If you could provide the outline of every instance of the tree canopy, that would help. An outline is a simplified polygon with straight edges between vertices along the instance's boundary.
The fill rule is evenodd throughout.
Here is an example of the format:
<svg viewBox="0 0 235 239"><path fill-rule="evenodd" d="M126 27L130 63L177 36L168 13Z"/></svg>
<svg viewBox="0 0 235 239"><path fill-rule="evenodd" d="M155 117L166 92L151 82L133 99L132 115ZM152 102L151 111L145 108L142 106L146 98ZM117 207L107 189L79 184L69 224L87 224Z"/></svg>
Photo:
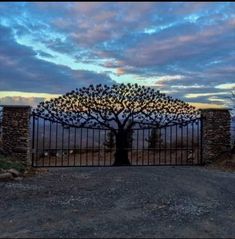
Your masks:
<svg viewBox="0 0 235 239"><path fill-rule="evenodd" d="M139 84L117 84L110 86L98 84L97 86L92 85L74 90L62 96L46 101L40 103L34 111L36 115L56 121L68 125L80 127L93 127L111 129L126 129L136 127L143 127L147 126L162 127L172 124L179 123L186 123L198 117L200 113L194 107L180 100L171 97L157 91L152 88L138 85Z"/></svg>

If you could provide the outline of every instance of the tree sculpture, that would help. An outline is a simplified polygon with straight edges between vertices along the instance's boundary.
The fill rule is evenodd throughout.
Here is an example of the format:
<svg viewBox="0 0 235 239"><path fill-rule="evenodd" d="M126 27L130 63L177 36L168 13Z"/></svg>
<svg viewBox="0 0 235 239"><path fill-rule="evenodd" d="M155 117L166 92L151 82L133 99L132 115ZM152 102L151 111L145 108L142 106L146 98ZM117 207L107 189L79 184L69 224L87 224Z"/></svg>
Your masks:
<svg viewBox="0 0 235 239"><path fill-rule="evenodd" d="M45 118L48 118L68 126L105 128L111 130L115 135L116 148L114 165L129 165L128 154L128 134L130 130L136 127L156 127L158 128L177 123L186 124L199 116L199 112L195 108L180 100L174 99L151 88L138 85L139 84L122 84L109 86L99 84L99 85L80 88L72 91L64 95L49 101L41 102L35 110L34 113Z"/></svg>

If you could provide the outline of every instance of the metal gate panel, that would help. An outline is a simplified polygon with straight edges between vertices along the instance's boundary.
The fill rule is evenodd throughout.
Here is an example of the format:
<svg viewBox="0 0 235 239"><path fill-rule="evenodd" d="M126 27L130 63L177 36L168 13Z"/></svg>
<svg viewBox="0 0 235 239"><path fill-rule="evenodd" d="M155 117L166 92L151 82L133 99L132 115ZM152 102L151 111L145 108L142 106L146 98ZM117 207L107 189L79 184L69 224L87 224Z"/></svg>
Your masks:
<svg viewBox="0 0 235 239"><path fill-rule="evenodd" d="M65 167L88 166L112 166L114 162L115 148L115 137L111 131L107 129L93 128L84 127L80 128L64 124L32 114L32 167ZM202 158L202 146L201 133L202 127L200 117L184 124L176 124L158 128L149 127L137 129L132 129L130 133L130 143L128 147L128 158L132 166L177 165L200 165L203 163Z"/></svg>

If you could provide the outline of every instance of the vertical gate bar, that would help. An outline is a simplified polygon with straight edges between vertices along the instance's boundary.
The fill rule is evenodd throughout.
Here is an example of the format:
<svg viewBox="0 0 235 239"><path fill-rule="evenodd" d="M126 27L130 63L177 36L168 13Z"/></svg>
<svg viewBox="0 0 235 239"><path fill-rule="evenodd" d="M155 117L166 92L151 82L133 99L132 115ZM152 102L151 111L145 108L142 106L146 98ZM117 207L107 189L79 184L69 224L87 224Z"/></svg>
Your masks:
<svg viewBox="0 0 235 239"><path fill-rule="evenodd" d="M186 163L188 164L189 149L189 141L188 143L189 139L189 131L188 127L189 123L187 123L186 132L186 140L187 138L186 143L187 152L186 150L187 153L186 156Z"/></svg>
<svg viewBox="0 0 235 239"><path fill-rule="evenodd" d="M153 149L153 155L154 153L153 160L153 165L156 165L156 155L157 153L156 146L157 148L156 141ZM156 127L155 130L157 130ZM152 130L153 130L153 129L152 128ZM156 131L156 133L157 133L157 132Z"/></svg>
<svg viewBox="0 0 235 239"><path fill-rule="evenodd" d="M199 120L200 120L200 164L201 164L205 163L203 161L203 153L202 149L203 139L203 122L202 115Z"/></svg>
<svg viewBox="0 0 235 239"><path fill-rule="evenodd" d="M38 154L39 140L39 117L37 117L37 132L36 133L37 137L36 140L37 138L36 143L36 167L40 158Z"/></svg>
<svg viewBox="0 0 235 239"><path fill-rule="evenodd" d="M176 143L175 141L176 149L176 162L175 162L177 166L178 162L178 124L175 125L176 129Z"/></svg>
<svg viewBox="0 0 235 239"><path fill-rule="evenodd" d="M106 156L106 150L104 146L104 161L103 166L105 166ZM106 128L104 131L104 142L106 142Z"/></svg>
<svg viewBox="0 0 235 239"><path fill-rule="evenodd" d="M32 115L33 125L32 140L32 166L31 164L32 168L34 166L35 154L35 145L34 147L35 143L34 140L35 142L35 117L33 113Z"/></svg>
<svg viewBox="0 0 235 239"><path fill-rule="evenodd" d="M148 151L148 166L149 164L149 144L147 149ZM148 134L148 140L150 136L150 129L147 130ZM143 140L144 140L144 139L143 138Z"/></svg>
<svg viewBox="0 0 235 239"><path fill-rule="evenodd" d="M164 131L165 135L164 139L165 137L165 157L164 162L165 160L164 164L166 165L167 164L166 160L167 162L167 137L166 132L167 134L166 130L167 132L167 128L165 125Z"/></svg>
<svg viewBox="0 0 235 239"><path fill-rule="evenodd" d="M132 166L132 147L133 141L131 139L132 138L131 136L130 138L130 142L128 142L128 148L127 146L128 150L127 154L128 156L128 160ZM135 131L132 131L132 135L133 136L133 132ZM130 135L131 133L131 128L130 130Z"/></svg>
<svg viewBox="0 0 235 239"><path fill-rule="evenodd" d="M94 149L95 151L94 146L94 141L95 133L94 135L95 131L94 133L95 129L93 127L92 134L92 167L94 164Z"/></svg>
<svg viewBox="0 0 235 239"><path fill-rule="evenodd" d="M100 144L101 146L100 142L101 138L101 134L100 133L101 129L98 129L98 135L99 143L98 147L99 145L98 149L99 147L98 154L98 166L100 166L100 156L101 152L99 151L101 151Z"/></svg>
<svg viewBox="0 0 235 239"><path fill-rule="evenodd" d="M136 163L138 166L138 150L139 136L139 130L137 130L137 146L136 144L137 148L137 159Z"/></svg>
<svg viewBox="0 0 235 239"><path fill-rule="evenodd" d="M155 165L156 151L156 141L152 149L153 158L153 162L152 165ZM153 128L152 129L153 131ZM155 128L155 130L156 130L156 129Z"/></svg>
<svg viewBox="0 0 235 239"><path fill-rule="evenodd" d="M51 164L51 150L52 152L51 145L51 127L52 123L53 122L49 121L50 122L49 129L49 148L48 152L49 160L49 167Z"/></svg>
<svg viewBox="0 0 235 239"><path fill-rule="evenodd" d="M79 148L80 156L80 166L82 166L82 145L83 147L82 140L83 128L80 128L80 150Z"/></svg>
<svg viewBox="0 0 235 239"><path fill-rule="evenodd" d="M67 165L69 166L70 156L70 126L68 129L68 161Z"/></svg>
<svg viewBox="0 0 235 239"><path fill-rule="evenodd" d="M144 155L145 140L145 131L146 130L142 129L142 138L143 136L142 143L142 165L144 165L144 157L145 153Z"/></svg>
<svg viewBox="0 0 235 239"><path fill-rule="evenodd" d="M56 137L55 135L56 139L55 145L56 151L55 165L56 167L57 165L57 157L59 157L59 154L57 153L58 151L58 147L57 149L58 145L58 122L56 122Z"/></svg>
<svg viewBox="0 0 235 239"><path fill-rule="evenodd" d="M45 158L45 154L44 150L45 146L45 119L43 119L43 167L44 165L45 161L44 163Z"/></svg>
<svg viewBox="0 0 235 239"><path fill-rule="evenodd" d="M74 153L73 151L74 155L74 167L76 163L75 162L76 160L77 146L76 147L77 141L76 143L77 139L77 129L75 126L74 131Z"/></svg>
<svg viewBox="0 0 235 239"><path fill-rule="evenodd" d="M131 160L131 164L132 166L133 158L133 151L132 153L133 147L133 145L134 137L132 143L131 141L131 145L130 152L131 150L130 156L131 154L131 159L130 162ZM133 136L135 134L133 129L132 134Z"/></svg>
<svg viewBox="0 0 235 239"><path fill-rule="evenodd" d="M200 157L199 146L200 146L199 142L200 136L199 123L199 119L197 119L197 164L200 164L200 160L199 162Z"/></svg>
<svg viewBox="0 0 235 239"><path fill-rule="evenodd" d="M161 163L161 128L157 129L160 131L158 132L159 134L160 139L158 143L158 157L159 155L158 162L159 166Z"/></svg>
<svg viewBox="0 0 235 239"><path fill-rule="evenodd" d="M172 164L172 125L170 125L170 164Z"/></svg>
<svg viewBox="0 0 235 239"><path fill-rule="evenodd" d="M89 132L87 127L86 129L86 166L88 166L88 152L89 154L88 144Z"/></svg>
<svg viewBox="0 0 235 239"><path fill-rule="evenodd" d="M192 122L192 164L194 164L194 122Z"/></svg>
<svg viewBox="0 0 235 239"><path fill-rule="evenodd" d="M183 131L184 133L183 129L183 125L181 125L181 166L183 163L183 151L184 153L183 144Z"/></svg>
<svg viewBox="0 0 235 239"><path fill-rule="evenodd" d="M110 160L110 164L109 164L111 167L112 160L112 156L113 146L110 150L110 156L109 154ZM112 131L109 132L114 136L112 137L115 137L115 133L114 135ZM114 138L113 139L114 141Z"/></svg>
<svg viewBox="0 0 235 239"><path fill-rule="evenodd" d="M62 125L62 155L61 166L63 166L64 152L64 125Z"/></svg>
<svg viewBox="0 0 235 239"><path fill-rule="evenodd" d="M131 165L132 165L132 153L131 150L133 141L132 143L131 139L131 135L130 137L130 142L128 142L129 146L128 144L128 153L127 151L128 156L128 160L129 160ZM130 156L131 158L129 158L129 153L129 151L131 155ZM130 132L131 134L131 129ZM133 132L132 131L132 133L133 133Z"/></svg>

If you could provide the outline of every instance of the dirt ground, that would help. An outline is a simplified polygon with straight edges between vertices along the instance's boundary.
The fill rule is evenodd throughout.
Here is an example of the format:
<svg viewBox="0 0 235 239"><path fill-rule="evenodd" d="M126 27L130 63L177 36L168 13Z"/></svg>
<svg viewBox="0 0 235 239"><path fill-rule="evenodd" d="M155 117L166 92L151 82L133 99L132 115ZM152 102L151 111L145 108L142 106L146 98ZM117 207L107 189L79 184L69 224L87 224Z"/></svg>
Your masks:
<svg viewBox="0 0 235 239"><path fill-rule="evenodd" d="M41 173L33 177L28 177L18 182L0 182L0 238L25 237L54 237L59 238L64 237L97 238L144 237L178 237L182 238L197 237L220 237L235 238L235 173L216 170L197 166L189 167L150 166L152 167L123 167L67 168L50 168L48 172Z"/></svg>

